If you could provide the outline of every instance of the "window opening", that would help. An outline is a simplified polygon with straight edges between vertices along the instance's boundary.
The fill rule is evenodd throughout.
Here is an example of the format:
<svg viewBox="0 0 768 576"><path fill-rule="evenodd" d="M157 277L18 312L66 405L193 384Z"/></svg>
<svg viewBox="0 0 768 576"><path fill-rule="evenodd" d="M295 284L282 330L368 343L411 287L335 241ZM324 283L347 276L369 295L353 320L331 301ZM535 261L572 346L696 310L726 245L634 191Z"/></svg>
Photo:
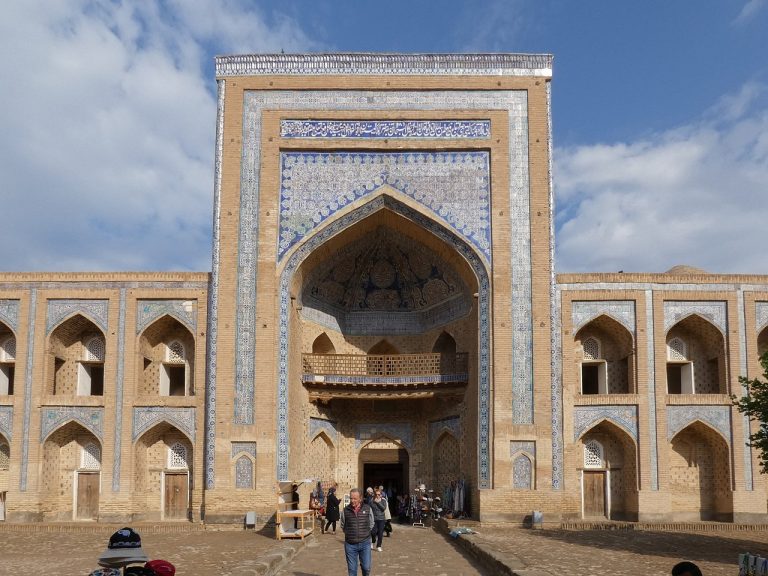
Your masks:
<svg viewBox="0 0 768 576"><path fill-rule="evenodd" d="M602 444L594 439L587 442L584 446L584 468L604 468L604 450Z"/></svg>
<svg viewBox="0 0 768 576"><path fill-rule="evenodd" d="M83 447L81 455L81 469L86 470L100 470L101 466L101 450L98 444L92 442L88 442Z"/></svg>
<svg viewBox="0 0 768 576"><path fill-rule="evenodd" d="M187 449L181 442L177 442L168 448L168 469L188 469L187 453Z"/></svg>

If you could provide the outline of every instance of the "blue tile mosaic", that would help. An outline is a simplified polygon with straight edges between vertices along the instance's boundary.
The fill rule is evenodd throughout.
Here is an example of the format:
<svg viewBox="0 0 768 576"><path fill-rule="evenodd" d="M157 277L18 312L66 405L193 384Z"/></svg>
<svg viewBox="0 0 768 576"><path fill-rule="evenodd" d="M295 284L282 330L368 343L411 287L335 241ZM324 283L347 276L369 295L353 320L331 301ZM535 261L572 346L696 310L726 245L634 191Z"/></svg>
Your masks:
<svg viewBox="0 0 768 576"><path fill-rule="evenodd" d="M18 322L20 301L16 299L0 299L0 322L2 322L11 329L14 333L18 331Z"/></svg>
<svg viewBox="0 0 768 576"><path fill-rule="evenodd" d="M384 187L392 188L418 202L476 247L490 261L491 238L489 152L338 152L334 153L284 152L280 155L281 176L278 260L282 259L293 246L337 212Z"/></svg>
<svg viewBox="0 0 768 576"><path fill-rule="evenodd" d="M112 492L119 492L120 488L121 468L121 455L123 403L123 398L125 351L126 298L126 288L120 288L118 328L118 346L117 371L115 385L115 423L114 454L112 478Z"/></svg>
<svg viewBox="0 0 768 576"><path fill-rule="evenodd" d="M696 421L704 422L719 432L729 445L732 445L731 426L731 408L727 406L677 405L667 406L667 437L670 441L682 430L690 424Z"/></svg>
<svg viewBox="0 0 768 576"><path fill-rule="evenodd" d="M13 406L0 406L0 432L9 442L12 438L13 426Z"/></svg>
<svg viewBox="0 0 768 576"><path fill-rule="evenodd" d="M24 406L22 432L23 436L22 441L22 448L20 478L20 491L26 491L27 485L28 462L29 454L29 438L31 411L32 393L32 372L34 353L35 323L37 300L37 289L33 287L30 291L30 299L28 320L27 351L24 392Z"/></svg>
<svg viewBox="0 0 768 576"><path fill-rule="evenodd" d="M192 334L196 332L197 318L197 309L195 301L185 300L137 300L137 312L136 333L139 334L148 326L153 322L164 315L168 315L174 318L191 330Z"/></svg>
<svg viewBox="0 0 768 576"><path fill-rule="evenodd" d="M759 334L768 324L768 302L756 302L755 305L756 327L756 332Z"/></svg>
<svg viewBox="0 0 768 576"><path fill-rule="evenodd" d="M651 490L656 491L659 486L657 431L658 423L656 411L656 383L654 343L655 339L653 294L652 290L645 290L646 322L647 348L646 348L648 388L648 410L649 426L648 430L649 444Z"/></svg>
<svg viewBox="0 0 768 576"><path fill-rule="evenodd" d="M61 406L57 407L43 407L41 410L41 420L40 441L42 442L53 432L67 422L76 422L91 432L101 441L103 441L103 435L104 409L101 407L90 407Z"/></svg>
<svg viewBox="0 0 768 576"><path fill-rule="evenodd" d="M212 261L212 270L208 289L206 354L205 393L204 454L204 481L207 489L213 489L215 485L216 393L217 346L218 336L218 300L221 248L220 244L221 222L221 175L223 140L224 101L226 86L225 80L218 80L217 126L214 171L214 203Z"/></svg>
<svg viewBox="0 0 768 576"><path fill-rule="evenodd" d="M286 138L361 139L490 139L491 120L297 120L285 119L280 122L281 137Z"/></svg>
<svg viewBox="0 0 768 576"><path fill-rule="evenodd" d="M81 314L91 320L105 333L108 331L108 315L109 301L105 299L92 300L86 299L49 299L47 302L47 311L46 334L50 334L54 327L67 317L77 314Z"/></svg>
<svg viewBox="0 0 768 576"><path fill-rule="evenodd" d="M231 458L235 458L239 454L243 453L249 455L255 460L257 456L257 446L256 442L246 441L233 441L231 447Z"/></svg>
<svg viewBox="0 0 768 576"><path fill-rule="evenodd" d="M496 76L533 76L549 78L552 74L552 54L465 54L341 53L333 54L306 53L302 54L259 54L222 56L216 57L216 77L251 75L411 75L440 75L463 76L489 75Z"/></svg>
<svg viewBox="0 0 768 576"><path fill-rule="evenodd" d="M132 439L134 442L145 432L160 422L165 422L177 428L182 432L194 443L196 427L195 424L195 408L191 407L134 407L133 412L133 422Z"/></svg>
<svg viewBox="0 0 768 576"><path fill-rule="evenodd" d="M685 318L693 314L697 314L711 321L720 330L723 335L727 335L728 330L727 321L727 311L726 302L720 302L702 301L698 302L688 301L664 301L664 329L668 332L670 328Z"/></svg>
<svg viewBox="0 0 768 576"><path fill-rule="evenodd" d="M745 311L744 292L742 288L737 291L737 310L739 330L739 367L740 369L739 376L748 376L747 363L747 344ZM753 490L752 464L752 449L749 438L750 434L750 424L748 415L742 415L743 422L744 454L744 466L745 488L748 492ZM741 386L741 393L743 396L747 392L746 387Z"/></svg>
<svg viewBox="0 0 768 576"><path fill-rule="evenodd" d="M574 441L578 440L584 433L601 421L606 420L616 425L628 433L636 443L638 440L638 407L634 405L618 405L616 406L577 406L573 408L574 422Z"/></svg>
<svg viewBox="0 0 768 576"><path fill-rule="evenodd" d="M582 327L602 314L610 317L624 326L634 337L636 332L635 305L635 301L576 301L572 302L572 332L575 334Z"/></svg>

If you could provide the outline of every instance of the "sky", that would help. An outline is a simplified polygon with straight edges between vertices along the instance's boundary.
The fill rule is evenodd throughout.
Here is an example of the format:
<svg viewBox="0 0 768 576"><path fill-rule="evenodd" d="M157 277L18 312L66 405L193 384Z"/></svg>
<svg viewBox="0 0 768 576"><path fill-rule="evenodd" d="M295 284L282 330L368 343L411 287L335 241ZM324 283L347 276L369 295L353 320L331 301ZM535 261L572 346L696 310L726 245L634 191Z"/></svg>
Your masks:
<svg viewBox="0 0 768 576"><path fill-rule="evenodd" d="M290 0L268 1L222 0L11 0L4 4L0 33L0 271L210 271L216 107L214 55L266 52L517 52L554 54L552 98L557 272L661 272L681 263L716 273L768 273L768 249L764 240L768 211L768 0L582 0L387 0Z"/></svg>

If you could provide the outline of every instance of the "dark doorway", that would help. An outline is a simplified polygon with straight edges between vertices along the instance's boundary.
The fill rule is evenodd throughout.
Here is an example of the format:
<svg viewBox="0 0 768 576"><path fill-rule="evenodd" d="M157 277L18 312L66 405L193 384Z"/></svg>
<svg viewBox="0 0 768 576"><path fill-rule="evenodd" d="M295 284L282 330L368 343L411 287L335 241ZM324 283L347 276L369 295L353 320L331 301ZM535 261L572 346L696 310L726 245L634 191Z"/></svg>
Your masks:
<svg viewBox="0 0 768 576"><path fill-rule="evenodd" d="M408 463L409 459L407 451L402 449L362 449L360 455L360 479L362 483L360 487L364 491L367 487L383 486L393 507L396 502L396 495L409 492Z"/></svg>

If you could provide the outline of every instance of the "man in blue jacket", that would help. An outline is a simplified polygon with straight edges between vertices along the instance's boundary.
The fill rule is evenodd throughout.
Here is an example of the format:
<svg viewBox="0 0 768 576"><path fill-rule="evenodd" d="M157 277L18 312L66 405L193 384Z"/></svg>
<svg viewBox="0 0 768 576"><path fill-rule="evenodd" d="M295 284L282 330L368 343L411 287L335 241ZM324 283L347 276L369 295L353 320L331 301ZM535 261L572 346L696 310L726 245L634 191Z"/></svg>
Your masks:
<svg viewBox="0 0 768 576"><path fill-rule="evenodd" d="M363 576L369 576L371 567L371 556L370 541L371 533L374 523L374 518L370 506L362 501L362 495L360 489L354 487L350 492L350 504L344 507L340 516L341 527L345 534L345 554L349 576L357 576L358 558L361 567Z"/></svg>

